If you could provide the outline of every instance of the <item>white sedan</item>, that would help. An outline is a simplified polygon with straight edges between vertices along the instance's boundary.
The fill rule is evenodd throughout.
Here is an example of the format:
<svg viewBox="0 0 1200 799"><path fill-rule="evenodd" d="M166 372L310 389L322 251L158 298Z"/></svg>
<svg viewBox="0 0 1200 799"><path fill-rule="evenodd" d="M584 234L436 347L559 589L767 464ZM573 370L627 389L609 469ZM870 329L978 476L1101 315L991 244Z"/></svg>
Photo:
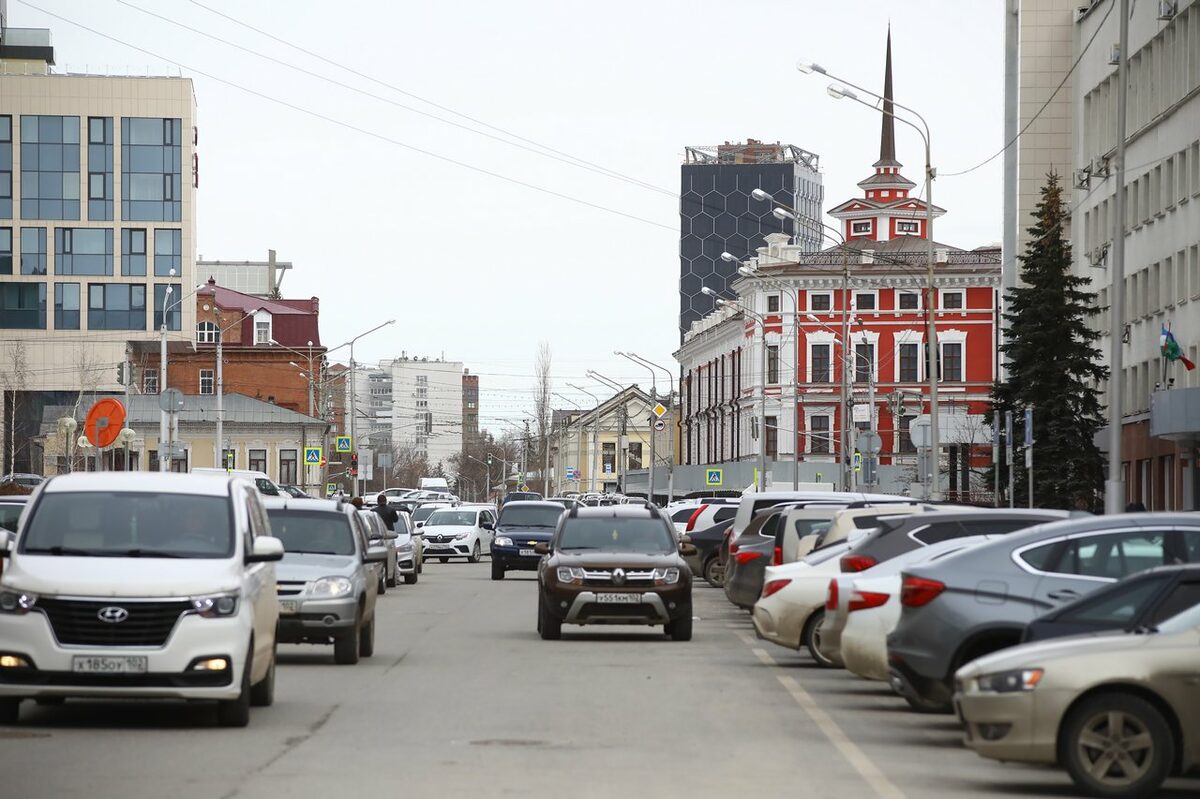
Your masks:
<svg viewBox="0 0 1200 799"><path fill-rule="evenodd" d="M423 538L425 559L437 558L444 563L450 559L462 557L473 563L478 562L483 554L490 554L495 534L495 510L489 506L483 507L460 506L452 508L441 508L430 514L421 529Z"/></svg>
<svg viewBox="0 0 1200 799"><path fill-rule="evenodd" d="M850 549L851 543L841 543L815 551L803 560L778 566L768 566L765 571L762 597L755 603L752 613L753 622L759 636L778 645L797 650L804 646L823 665L827 665L819 651L819 638L829 581L840 573L840 556Z"/></svg>

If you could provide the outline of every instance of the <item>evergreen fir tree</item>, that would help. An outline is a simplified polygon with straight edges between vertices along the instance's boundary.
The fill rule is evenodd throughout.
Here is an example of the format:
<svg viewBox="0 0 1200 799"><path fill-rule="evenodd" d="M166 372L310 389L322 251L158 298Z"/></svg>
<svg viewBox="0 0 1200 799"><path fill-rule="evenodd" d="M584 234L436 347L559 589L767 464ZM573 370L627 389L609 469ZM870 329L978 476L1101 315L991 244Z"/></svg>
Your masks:
<svg viewBox="0 0 1200 799"><path fill-rule="evenodd" d="M1007 356L1007 381L995 385L992 398L1003 422L1004 411L1011 410L1014 416L1014 452L1022 452L1024 407L1033 406L1034 466L1034 506L1097 510L1102 507L1103 460L1094 439L1105 423L1095 387L1108 376L1096 344L1101 334L1086 324L1102 310L1096 306L1096 294L1087 290L1091 280L1071 273L1071 246L1062 233L1066 212L1058 176L1051 171L1041 193L1034 226L1028 229L1031 239L1021 260L1021 285L1008 292L1004 319L1009 333L1000 350ZM1027 482L1023 454L1014 455L1017 506L1027 504Z"/></svg>

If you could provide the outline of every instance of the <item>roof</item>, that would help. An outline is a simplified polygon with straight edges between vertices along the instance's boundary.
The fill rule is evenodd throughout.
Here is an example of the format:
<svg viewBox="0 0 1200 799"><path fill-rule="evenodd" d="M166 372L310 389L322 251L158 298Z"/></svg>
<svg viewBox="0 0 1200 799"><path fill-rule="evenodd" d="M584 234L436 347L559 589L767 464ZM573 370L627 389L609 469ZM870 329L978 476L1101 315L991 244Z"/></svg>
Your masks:
<svg viewBox="0 0 1200 799"><path fill-rule="evenodd" d="M886 45L885 71L882 110L880 156L874 166L881 167L901 166L895 156L894 110L893 97L891 44L890 26L889 22Z"/></svg>
<svg viewBox="0 0 1200 799"><path fill-rule="evenodd" d="M49 493L92 491L170 493L215 496L228 496L230 483L235 479L252 486L248 481L223 475L185 474L170 472L123 472L78 472L52 477L47 480L42 490Z"/></svg>
<svg viewBox="0 0 1200 799"><path fill-rule="evenodd" d="M857 197L843 202L826 212L831 216L836 216L854 205L861 205L866 207L855 211L860 212L875 210L909 210L914 214L913 218L918 220L925 217L927 205L922 199L915 197L903 197L892 199L886 201L867 197ZM935 216L945 215L945 210L936 204L932 206Z"/></svg>
<svg viewBox="0 0 1200 799"><path fill-rule="evenodd" d="M255 295L239 292L219 285L210 277L208 283L196 293L197 298L208 298L222 310L242 312L242 340L246 342L253 341L253 315L261 311L268 313L273 317L272 337L284 346L301 347L311 341L314 348L320 347L319 330L319 299L315 297L304 299L268 299Z"/></svg>
<svg viewBox="0 0 1200 799"><path fill-rule="evenodd" d="M225 394L224 399L223 418L224 424L249 424L326 426L326 422L277 405L238 394ZM97 394L90 398L91 403L105 396L121 399L127 410L127 426L156 426L160 423L159 395L133 395L127 398L118 394ZM180 424L216 424L216 395L184 395L185 406L178 416ZM44 407L42 414L42 427L45 434L47 426L54 427L60 417L73 415L74 406L58 405ZM80 408L80 413L85 412L86 401Z"/></svg>

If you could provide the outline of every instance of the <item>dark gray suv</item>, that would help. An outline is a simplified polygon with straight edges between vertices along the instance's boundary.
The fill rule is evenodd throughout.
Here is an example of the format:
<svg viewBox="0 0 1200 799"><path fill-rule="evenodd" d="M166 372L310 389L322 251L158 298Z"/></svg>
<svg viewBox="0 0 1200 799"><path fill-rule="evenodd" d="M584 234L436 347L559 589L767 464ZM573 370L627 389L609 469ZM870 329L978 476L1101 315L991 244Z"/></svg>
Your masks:
<svg viewBox="0 0 1200 799"><path fill-rule="evenodd" d="M929 712L950 711L953 675L959 667L979 657L1018 644L1028 623L1046 612L1133 573L1158 566L1200 561L1200 517L1194 514L1141 513L1067 520L1040 525L974 548L942 562L913 567L902 573L900 621L887 640L891 684L916 709Z"/></svg>

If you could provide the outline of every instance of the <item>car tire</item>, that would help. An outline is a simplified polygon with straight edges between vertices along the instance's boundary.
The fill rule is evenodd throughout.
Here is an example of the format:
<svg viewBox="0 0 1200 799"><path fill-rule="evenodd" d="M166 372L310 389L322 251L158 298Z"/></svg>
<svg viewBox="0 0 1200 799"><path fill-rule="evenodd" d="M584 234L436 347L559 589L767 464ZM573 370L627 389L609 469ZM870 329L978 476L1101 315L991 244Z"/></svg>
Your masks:
<svg viewBox="0 0 1200 799"><path fill-rule="evenodd" d="M715 588L721 588L723 585L723 570L718 557L714 554L704 563L703 570L703 574L705 579L709 585Z"/></svg>
<svg viewBox="0 0 1200 799"><path fill-rule="evenodd" d="M1138 696L1115 692L1093 696L1072 709L1066 718L1060 738L1059 758L1077 786L1089 795L1100 797L1137 797L1154 795L1169 775L1175 762L1176 743L1168 722L1154 705ZM1107 759L1111 762L1099 778L1093 773ZM1121 768L1121 779L1108 778L1115 766ZM1115 733L1109 728L1115 719L1122 729ZM1134 750L1131 741L1141 740L1144 745ZM1084 739L1090 739L1092 744L1085 744Z"/></svg>
<svg viewBox="0 0 1200 799"><path fill-rule="evenodd" d="M688 641L692 640L693 623L693 618L689 607L685 613L667 624L665 630L666 634L674 641Z"/></svg>
<svg viewBox="0 0 1200 799"><path fill-rule="evenodd" d="M365 625L360 633L358 650L360 657L369 657L373 656L375 639L375 618L373 615L369 622Z"/></svg>
<svg viewBox="0 0 1200 799"><path fill-rule="evenodd" d="M392 573L394 574L385 581L387 588L396 588L399 582L398 577L398 573Z"/></svg>
<svg viewBox="0 0 1200 799"><path fill-rule="evenodd" d="M267 707L272 705L274 700L276 661L275 653L273 651L268 671L262 680L251 687L250 704L255 707Z"/></svg>
<svg viewBox="0 0 1200 799"><path fill-rule="evenodd" d="M417 584L418 580L418 571L413 573L404 575L404 583L407 585Z"/></svg>
<svg viewBox="0 0 1200 799"><path fill-rule="evenodd" d="M240 692L237 698L230 700L219 700L217 704L217 722L220 727L244 727L248 725L250 716L251 698L252 687L251 682L252 660L250 654L253 650L252 645L247 651L247 661L243 669Z"/></svg>
<svg viewBox="0 0 1200 799"><path fill-rule="evenodd" d="M491 564L491 580L503 580L505 576L506 571L503 565L503 563L493 558Z"/></svg>
<svg viewBox="0 0 1200 799"><path fill-rule="evenodd" d="M911 693L907 693L902 695L912 711L925 714L947 714L953 712L952 706L946 702L917 695Z"/></svg>
<svg viewBox="0 0 1200 799"><path fill-rule="evenodd" d="M356 618L356 623L350 631L335 640L334 645L334 660L337 665L353 665L359 662L359 643L361 622Z"/></svg>
<svg viewBox="0 0 1200 799"><path fill-rule="evenodd" d="M0 725L14 725L18 723L20 707L20 699L5 698L0 700Z"/></svg>
<svg viewBox="0 0 1200 799"><path fill-rule="evenodd" d="M444 564L449 562L449 557L439 557L439 561Z"/></svg>
<svg viewBox="0 0 1200 799"><path fill-rule="evenodd" d="M825 611L823 607L812 614L805 624L801 637L801 644L806 647L813 660L822 668L833 668L836 664L820 652L819 648L821 629L825 620Z"/></svg>
<svg viewBox="0 0 1200 799"><path fill-rule="evenodd" d="M561 631L562 621L550 613L543 598L539 594L538 613L538 632L543 640L557 640L561 639Z"/></svg>
<svg viewBox="0 0 1200 799"><path fill-rule="evenodd" d="M377 594L381 596L386 594L387 586L387 581L385 577L382 571L378 580L377 589Z"/></svg>
<svg viewBox="0 0 1200 799"><path fill-rule="evenodd" d="M472 548L472 551L467 560L471 563L479 563L481 559L481 547L479 542L477 539Z"/></svg>

